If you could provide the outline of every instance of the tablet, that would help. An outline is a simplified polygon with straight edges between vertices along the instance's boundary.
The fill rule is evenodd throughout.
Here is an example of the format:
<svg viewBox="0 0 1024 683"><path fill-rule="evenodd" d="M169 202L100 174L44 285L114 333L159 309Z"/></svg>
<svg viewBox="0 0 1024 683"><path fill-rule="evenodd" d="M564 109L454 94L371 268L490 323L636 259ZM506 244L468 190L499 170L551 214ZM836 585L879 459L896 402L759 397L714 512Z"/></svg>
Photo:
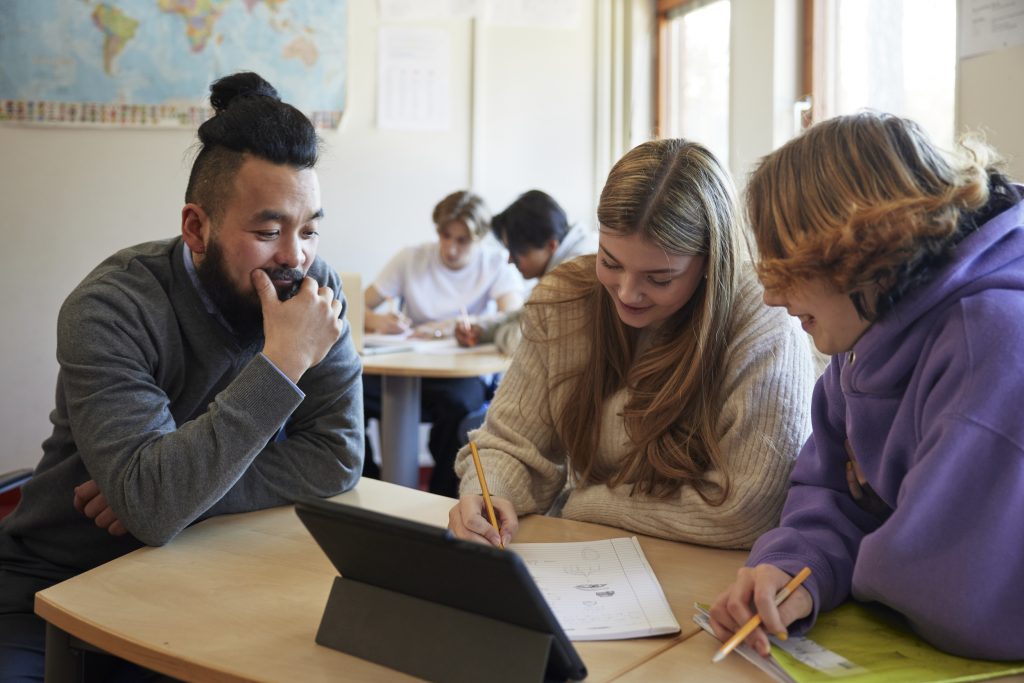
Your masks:
<svg viewBox="0 0 1024 683"><path fill-rule="evenodd" d="M455 538L448 530L336 502L313 498L302 498L295 505L298 516L344 579L352 580L552 636L552 646L548 656L547 677L561 680L586 678L586 667L561 628L520 557L513 552Z"/></svg>

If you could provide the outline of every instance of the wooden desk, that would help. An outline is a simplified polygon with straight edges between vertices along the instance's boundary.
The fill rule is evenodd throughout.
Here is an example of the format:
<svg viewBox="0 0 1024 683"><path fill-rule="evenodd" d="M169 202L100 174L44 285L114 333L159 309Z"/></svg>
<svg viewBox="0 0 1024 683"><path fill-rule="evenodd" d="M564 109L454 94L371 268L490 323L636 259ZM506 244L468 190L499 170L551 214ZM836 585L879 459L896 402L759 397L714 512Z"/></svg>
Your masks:
<svg viewBox="0 0 1024 683"><path fill-rule="evenodd" d="M510 358L499 353L492 344L471 349L452 349L446 354L443 349L420 352L405 352L363 356L363 374L382 376L382 397L380 426L382 473L383 480L411 487L418 487L419 477L418 461L421 408L421 378L465 378L504 372L510 363Z"/></svg>
<svg viewBox="0 0 1024 683"><path fill-rule="evenodd" d="M661 655L633 669L615 683L648 683L652 681L671 681L681 683L703 683L707 681L727 681L731 683L772 683L773 677L763 672L737 654L731 654L718 664L712 664L711 660L721 643L703 631L672 648Z"/></svg>
<svg viewBox="0 0 1024 683"><path fill-rule="evenodd" d="M315 644L314 637L336 572L289 506L240 515L213 518L187 529L166 547L142 549L37 594L35 608L56 633L59 629L120 657L187 681L411 681L411 677ZM575 644L590 672L589 681L610 681L667 651L697 631L690 619L694 599L708 600L728 584L746 553L715 550L643 537L640 542L684 631L678 636ZM362 480L356 489L337 498L341 501L427 523L445 526L451 499L372 480ZM532 515L524 519L516 541L588 540L630 535L621 529Z"/></svg>

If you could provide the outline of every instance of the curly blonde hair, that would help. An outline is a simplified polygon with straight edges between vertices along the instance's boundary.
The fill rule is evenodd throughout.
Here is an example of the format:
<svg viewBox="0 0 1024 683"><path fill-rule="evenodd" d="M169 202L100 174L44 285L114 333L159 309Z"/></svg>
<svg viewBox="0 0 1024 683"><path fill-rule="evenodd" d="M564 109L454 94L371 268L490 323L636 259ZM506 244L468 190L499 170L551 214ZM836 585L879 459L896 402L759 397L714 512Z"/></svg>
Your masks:
<svg viewBox="0 0 1024 683"><path fill-rule="evenodd" d="M953 246L977 225L965 225L963 218L985 206L989 199L989 174L997 160L993 151L980 141L962 141L960 154L947 156L938 150L916 123L890 114L863 112L820 122L764 159L751 177L746 192L748 213L759 252L758 274L767 289L788 290L798 283L819 278L850 297L862 318L873 321L890 309L903 294L927 279L948 258Z"/></svg>

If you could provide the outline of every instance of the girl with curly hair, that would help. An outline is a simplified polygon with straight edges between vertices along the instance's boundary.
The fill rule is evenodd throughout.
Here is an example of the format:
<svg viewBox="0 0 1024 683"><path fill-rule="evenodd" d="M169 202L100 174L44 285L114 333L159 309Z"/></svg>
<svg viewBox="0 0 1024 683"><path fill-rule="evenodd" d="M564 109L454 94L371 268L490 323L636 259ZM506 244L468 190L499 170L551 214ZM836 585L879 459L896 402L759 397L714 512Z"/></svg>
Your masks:
<svg viewBox="0 0 1024 683"><path fill-rule="evenodd" d="M717 600L710 613L718 636L727 637L757 611L764 622L746 641L763 654L769 652L766 632L805 632L820 614L851 598L882 603L902 613L921 636L943 650L963 656L991 659L1024 659L1024 605L1019 594L1024 561L1020 522L1024 517L1024 426L1018 402L1024 390L1024 193L996 169L994 153L981 143L966 144L959 156L941 154L916 124L889 114L862 113L822 122L767 157L751 177L747 202L760 254L759 269L767 303L798 317L820 351L833 356L813 395L812 434L798 457L780 527L759 538L735 583ZM805 565L813 569L810 579L777 609L773 594Z"/></svg>

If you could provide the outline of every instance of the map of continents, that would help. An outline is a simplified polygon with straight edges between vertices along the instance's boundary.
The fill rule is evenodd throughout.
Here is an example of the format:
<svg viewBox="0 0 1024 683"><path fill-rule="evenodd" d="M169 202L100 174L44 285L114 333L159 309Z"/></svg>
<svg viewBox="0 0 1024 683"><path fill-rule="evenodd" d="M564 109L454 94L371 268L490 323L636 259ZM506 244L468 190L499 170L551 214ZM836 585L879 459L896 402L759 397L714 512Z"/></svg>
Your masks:
<svg viewBox="0 0 1024 683"><path fill-rule="evenodd" d="M311 115L319 125L337 125L345 100L345 68L346 0L27 0L7 0L0 21L0 119L57 123L165 123L176 120L189 125L206 116L209 84L218 77L240 70L256 70L276 87L283 98Z"/></svg>

